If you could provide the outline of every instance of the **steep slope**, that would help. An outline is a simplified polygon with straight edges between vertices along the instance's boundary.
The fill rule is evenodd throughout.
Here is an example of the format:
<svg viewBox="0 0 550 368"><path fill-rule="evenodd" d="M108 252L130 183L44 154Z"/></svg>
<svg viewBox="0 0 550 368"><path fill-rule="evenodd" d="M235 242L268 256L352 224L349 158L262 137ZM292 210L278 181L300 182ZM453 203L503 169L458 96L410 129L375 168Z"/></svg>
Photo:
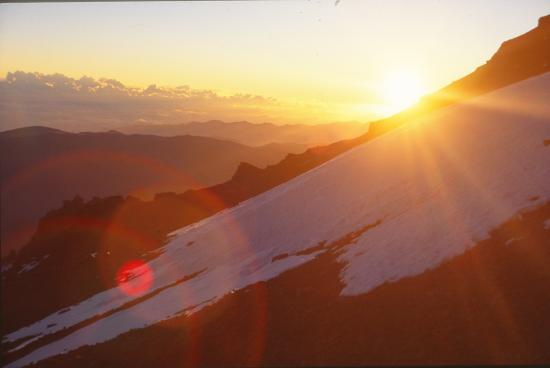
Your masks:
<svg viewBox="0 0 550 368"><path fill-rule="evenodd" d="M512 40L504 42L492 58L476 70L439 91L422 99L419 104L389 118L370 123L368 132L358 137L333 143L329 145L310 148L302 154L291 154L278 164L255 170L248 168L245 173L237 173L233 179L220 185L205 189L205 191L216 193L226 203L230 205L249 198L284 182L358 145L373 139L412 119L457 102L463 101L528 78L545 73L550 71L550 15L540 18L536 28Z"/></svg>
<svg viewBox="0 0 550 368"><path fill-rule="evenodd" d="M450 85L443 90L448 96L454 96L464 94L466 90L468 95L476 95L520 81L530 76L547 72L550 64L550 15L539 18L537 27L530 31L513 39L504 42L494 55L483 65L478 68L470 75Z"/></svg>
<svg viewBox="0 0 550 368"><path fill-rule="evenodd" d="M218 302L190 316L177 317L157 324L149 328L130 331L109 342L81 348L40 362L41 367L71 367L84 364L111 367L130 365L135 367L164 366L351 366L464 365L547 364L550 360L550 321L546 307L550 304L550 270L544 266L550 262L549 227L550 205L546 205L524 212L508 221L466 252L420 275L385 284L368 293L343 298L338 296L345 285L338 279L344 265L337 261L338 250L329 251L300 266L282 273L279 277L251 286L227 295Z"/></svg>
<svg viewBox="0 0 550 368"><path fill-rule="evenodd" d="M342 283L341 296L367 295L383 285L423 273L453 259L491 235L492 231L523 210L547 203L550 199L550 152L544 142L550 135L550 74L547 73L467 102L454 105L421 118L339 156L309 172L237 206L175 232L156 258L132 270L129 279L121 281L122 287L108 290L5 336L2 343L11 345L11 354L22 357L9 366L19 366L76 349L84 345L106 342L132 329L143 328L172 318L192 315L209 305L214 306L226 295L256 284L276 278L284 272L310 262L328 252L335 252L337 262L343 265L337 276ZM151 283L137 295L121 292L127 287L142 285L149 276ZM543 272L546 266L534 258L532 268ZM312 283L312 288L323 288L323 284ZM258 303L264 303L258 293ZM468 333L477 333L473 327Z"/></svg>
<svg viewBox="0 0 550 368"><path fill-rule="evenodd" d="M61 205L63 200L79 195L85 197L132 194L148 198L158 192L172 190L181 192L191 188L198 188L222 182L230 177L241 161L263 166L277 162L290 152L301 152L302 148L292 145L272 145L254 148L231 142L201 137L185 136L167 138L141 135L126 135L115 132L74 134L44 127L29 127L0 133L0 155L2 162L0 174L2 178L2 254L21 245L28 239L38 219L51 210ZM21 233L25 239L17 239L17 233Z"/></svg>
<svg viewBox="0 0 550 368"><path fill-rule="evenodd" d="M357 138L307 150L302 154L290 154L280 163L261 169L248 164L241 164L231 180L208 188L188 191L182 194L164 193L155 196L154 201L142 201L129 197L97 198L87 202L76 200L66 202L64 206L45 217L31 241L21 250L16 260L7 262L2 278L2 297L3 334L10 332L65 307L113 286L116 272L124 262L161 246L166 240L166 235L183 226L200 220L283 183L362 143L369 141L411 119L461 99L466 99L478 94L479 90L470 93L464 86L459 93L438 93L428 98L433 103L426 103L390 118L374 123L371 132ZM453 84L456 92L461 85L476 86L473 82L461 82L474 80L490 89L498 88L510 82L510 77L516 68L524 70L520 76L527 77L536 75L541 70L549 70L550 58L547 51L550 32L547 16L540 19L538 28L516 39L515 44L525 43L532 50L539 49L543 51L524 54L521 47L510 48L506 42L500 49L499 54L519 60L523 63L506 63L503 57L494 57L484 65L483 70L499 70L485 75L493 75L487 83L476 76L480 69ZM65 282L65 288L61 290L51 286L63 282L66 274L72 274L70 285ZM27 272L18 272L30 264L36 266ZM130 234L140 234L138 242ZM99 263L94 255L104 260ZM506 65L514 67L506 70Z"/></svg>

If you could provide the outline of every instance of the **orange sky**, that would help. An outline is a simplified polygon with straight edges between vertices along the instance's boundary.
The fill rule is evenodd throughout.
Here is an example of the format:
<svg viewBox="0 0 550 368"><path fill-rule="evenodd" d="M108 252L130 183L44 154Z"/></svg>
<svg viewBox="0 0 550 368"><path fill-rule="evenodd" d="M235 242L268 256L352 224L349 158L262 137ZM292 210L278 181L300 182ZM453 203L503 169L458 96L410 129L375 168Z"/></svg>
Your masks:
<svg viewBox="0 0 550 368"><path fill-rule="evenodd" d="M313 123L353 120L370 120L393 112L400 107L383 89L389 78L402 74L415 77L423 92L432 91L468 73L487 60L503 41L536 27L538 17L550 12L550 1L471 1L462 0L434 1L363 1L341 0L337 5L335 1L181 2L1 4L0 9L0 74L18 70L46 73L60 73L76 78L83 76L114 78L130 86L143 87L152 84L167 86L189 85L193 88L212 90L222 96L242 93L274 98L279 105L275 114L269 106L255 106L266 111L261 116L268 120Z"/></svg>

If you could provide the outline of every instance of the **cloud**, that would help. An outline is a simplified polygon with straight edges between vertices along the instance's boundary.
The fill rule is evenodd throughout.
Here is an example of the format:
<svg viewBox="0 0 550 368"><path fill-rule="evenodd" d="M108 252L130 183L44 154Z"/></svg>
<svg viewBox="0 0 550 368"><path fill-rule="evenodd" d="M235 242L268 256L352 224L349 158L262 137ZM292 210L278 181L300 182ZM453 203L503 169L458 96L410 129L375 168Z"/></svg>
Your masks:
<svg viewBox="0 0 550 368"><path fill-rule="evenodd" d="M328 119L329 115L319 106L307 106L295 103L284 103L273 98L250 94L241 93L225 96L211 90L194 89L185 85L173 88L161 87L153 84L145 88L128 87L116 79L96 79L86 76L76 79L60 74L46 74L17 71L8 73L5 79L0 80L0 116L3 130L30 125L47 125L70 131L93 131L111 129L137 123L174 124L192 121L218 120L286 123L311 122L313 115L304 111L314 111Z"/></svg>

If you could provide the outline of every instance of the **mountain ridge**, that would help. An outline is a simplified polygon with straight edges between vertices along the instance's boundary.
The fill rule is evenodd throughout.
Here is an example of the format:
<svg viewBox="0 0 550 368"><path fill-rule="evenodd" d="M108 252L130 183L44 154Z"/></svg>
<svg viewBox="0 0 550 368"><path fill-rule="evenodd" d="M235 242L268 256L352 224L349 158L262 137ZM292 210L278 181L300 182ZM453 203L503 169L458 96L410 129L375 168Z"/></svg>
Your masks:
<svg viewBox="0 0 550 368"><path fill-rule="evenodd" d="M117 128L122 132L128 134L151 134L163 136L169 136L186 134L199 135L235 141L241 143L254 146L260 146L272 143L294 143L312 146L325 144L359 135L368 130L368 123L354 122L340 122L311 125L303 124L284 124L262 123L253 123L246 121L226 122L218 120L210 120L203 122L193 121L180 124L136 124Z"/></svg>
<svg viewBox="0 0 550 368"><path fill-rule="evenodd" d="M151 197L157 192L167 190L181 191L223 181L230 177L240 161L244 160L263 165L278 162L287 152L299 152L305 148L299 145L274 144L258 147L250 147L239 143L199 136L160 137L151 135L128 135L118 132L91 132L73 133L41 126L35 126L0 132L2 162L1 173L3 178L2 195L2 212L10 214L9 218L2 215L2 229L3 255L8 250L20 245L22 241L8 242L6 234L31 225L48 211L60 205L64 199L80 195L86 198L101 196L133 193L138 196ZM49 194L43 195L46 190Z"/></svg>

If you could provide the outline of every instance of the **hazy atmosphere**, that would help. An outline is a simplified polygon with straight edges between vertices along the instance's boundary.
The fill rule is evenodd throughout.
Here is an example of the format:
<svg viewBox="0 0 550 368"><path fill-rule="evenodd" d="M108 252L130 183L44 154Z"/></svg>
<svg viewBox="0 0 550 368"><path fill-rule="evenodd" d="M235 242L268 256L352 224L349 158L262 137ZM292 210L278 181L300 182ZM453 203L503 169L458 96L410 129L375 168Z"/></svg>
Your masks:
<svg viewBox="0 0 550 368"><path fill-rule="evenodd" d="M420 95L433 91L471 71L491 57L502 40L513 37L533 27L540 15L550 11L550 1L417 1L410 7L407 1L340 1L179 2L1 4L0 9L0 74L5 78L0 87L2 121L8 121L6 128L41 123L79 130L67 122L77 113L84 117L82 130L94 130L94 123L101 129L137 122L174 123L212 120L315 124L348 121L368 121L397 112ZM395 96L393 84L408 80L408 86L399 88L405 96ZM18 71L34 74L9 74Z"/></svg>

